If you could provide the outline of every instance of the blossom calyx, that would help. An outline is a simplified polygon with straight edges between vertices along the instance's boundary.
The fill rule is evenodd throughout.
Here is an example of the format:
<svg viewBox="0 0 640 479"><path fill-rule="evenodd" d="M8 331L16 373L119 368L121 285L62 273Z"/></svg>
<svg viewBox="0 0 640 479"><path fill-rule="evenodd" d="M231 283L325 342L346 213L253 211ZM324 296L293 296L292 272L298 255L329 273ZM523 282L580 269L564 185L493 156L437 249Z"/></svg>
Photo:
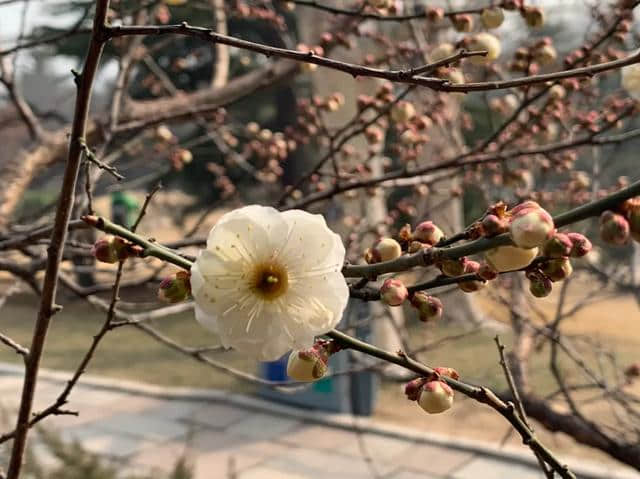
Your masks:
<svg viewBox="0 0 640 479"><path fill-rule="evenodd" d="M566 257L561 258L556 258L543 262L540 266L541 271L553 282L561 281L572 275L573 269L570 260Z"/></svg>
<svg viewBox="0 0 640 479"><path fill-rule="evenodd" d="M567 234L568 237L572 243L572 248L569 256L574 257L582 257L589 253L592 249L592 244L590 240L585 236L579 233L572 232Z"/></svg>

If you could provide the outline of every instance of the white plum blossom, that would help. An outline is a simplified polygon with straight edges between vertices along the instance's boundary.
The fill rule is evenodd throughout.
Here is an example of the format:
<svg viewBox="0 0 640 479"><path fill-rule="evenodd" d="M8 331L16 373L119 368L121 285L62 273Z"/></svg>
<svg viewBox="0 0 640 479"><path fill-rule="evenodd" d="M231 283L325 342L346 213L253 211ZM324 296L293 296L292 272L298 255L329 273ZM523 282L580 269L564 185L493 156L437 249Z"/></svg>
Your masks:
<svg viewBox="0 0 640 479"><path fill-rule="evenodd" d="M222 217L209 233L206 249L201 251L191 269L191 283L197 321L219 334L222 344L262 361L275 360L291 349L306 349L313 345L315 336L328 332L340 321L349 297L348 288L341 271L345 255L345 249L339 236L329 229L323 217L298 210L279 212L275 208L252 205L229 212Z"/></svg>

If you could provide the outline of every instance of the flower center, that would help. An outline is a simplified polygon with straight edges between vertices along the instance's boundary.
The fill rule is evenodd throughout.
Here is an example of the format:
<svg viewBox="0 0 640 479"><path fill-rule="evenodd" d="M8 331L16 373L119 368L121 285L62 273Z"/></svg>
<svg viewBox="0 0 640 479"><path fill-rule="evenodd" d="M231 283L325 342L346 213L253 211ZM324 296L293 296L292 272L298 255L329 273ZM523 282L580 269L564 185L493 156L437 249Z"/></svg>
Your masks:
<svg viewBox="0 0 640 479"><path fill-rule="evenodd" d="M255 293L265 300L271 301L283 295L288 290L288 275L286 270L282 265L269 262L257 264L254 268L251 280L251 287Z"/></svg>

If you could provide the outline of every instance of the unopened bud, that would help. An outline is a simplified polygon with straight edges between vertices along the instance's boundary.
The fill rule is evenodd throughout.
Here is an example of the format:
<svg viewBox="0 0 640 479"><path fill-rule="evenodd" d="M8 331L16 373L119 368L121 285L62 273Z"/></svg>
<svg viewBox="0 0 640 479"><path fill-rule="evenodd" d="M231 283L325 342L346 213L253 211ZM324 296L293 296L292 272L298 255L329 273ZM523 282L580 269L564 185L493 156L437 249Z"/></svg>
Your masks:
<svg viewBox="0 0 640 479"><path fill-rule="evenodd" d="M392 107L391 112L391 117L394 122L401 123L406 123L414 117L416 113L414 106L409 102L403 100L398 102Z"/></svg>
<svg viewBox="0 0 640 479"><path fill-rule="evenodd" d="M381 300L386 304L390 306L400 306L408 297L408 290L401 280L394 279L386 279L380 289Z"/></svg>
<svg viewBox="0 0 640 479"><path fill-rule="evenodd" d="M365 259L369 264L393 260L401 256L402 252L400 244L396 240L386 237L377 241L372 248L368 249L365 255Z"/></svg>
<svg viewBox="0 0 640 479"><path fill-rule="evenodd" d="M600 218L600 237L606 242L615 245L623 245L628 242L630 234L630 228L629 223L623 216L612 211L604 211Z"/></svg>
<svg viewBox="0 0 640 479"><path fill-rule="evenodd" d="M481 16L481 20L484 27L488 29L493 29L497 28L501 26L504 20L504 13L501 7L490 7L482 10Z"/></svg>
<svg viewBox="0 0 640 479"><path fill-rule="evenodd" d="M551 258L558 258L570 256L573 246L573 244L569 236L563 233L556 233L543 245L542 252L543 256Z"/></svg>
<svg viewBox="0 0 640 479"><path fill-rule="evenodd" d="M410 301L412 305L419 311L419 319L424 322L434 321L440 318L443 313L443 305L439 299L422 292L417 292L411 296Z"/></svg>
<svg viewBox="0 0 640 479"><path fill-rule="evenodd" d="M112 264L126 259L131 256L137 256L140 252L141 248L134 245L122 238L112 236L108 236L98 240L92 247L91 254L99 261Z"/></svg>
<svg viewBox="0 0 640 479"><path fill-rule="evenodd" d="M530 281L529 288L532 295L536 297L541 298L548 296L552 290L552 281L546 276L538 271L534 271L536 272L527 273L527 277Z"/></svg>
<svg viewBox="0 0 640 479"><path fill-rule="evenodd" d="M313 347L303 350L294 350L290 353L287 364L287 375L296 381L309 382L315 381L325 376L328 370L328 361L331 348L327 347L327 342L320 340Z"/></svg>
<svg viewBox="0 0 640 479"><path fill-rule="evenodd" d="M540 267L541 271L553 282L561 281L570 276L573 270L570 260L566 258L560 258L552 259L541 264Z"/></svg>
<svg viewBox="0 0 640 479"><path fill-rule="evenodd" d="M474 51L480 51L482 50L487 51L487 55L481 56L481 55L470 57L470 62L477 64L485 64L495 60L500 56L502 49L501 44L499 39L493 35L482 31L473 37L469 45L469 50Z"/></svg>
<svg viewBox="0 0 640 479"><path fill-rule="evenodd" d="M588 238L583 235L578 233L573 232L566 234L572 243L572 248L569 256L574 257L582 257L588 254L592 249L592 243Z"/></svg>
<svg viewBox="0 0 640 479"><path fill-rule="evenodd" d="M445 382L437 380L426 382L423 387L417 402L422 409L431 414L441 413L451 408L454 400L454 392Z"/></svg>
<svg viewBox="0 0 640 479"><path fill-rule="evenodd" d="M168 303L178 303L187 299L191 295L190 273L184 271L180 271L172 275L163 279L159 286L158 293L158 300Z"/></svg>
<svg viewBox="0 0 640 479"><path fill-rule="evenodd" d="M545 16L544 12L541 8L537 7L533 7L527 6L522 10L522 14L528 26L535 28L540 28L544 25L545 21Z"/></svg>
<svg viewBox="0 0 640 479"><path fill-rule="evenodd" d="M541 65L545 66L550 64L556 61L557 57L557 53L555 48L551 45L545 44L535 50L534 59Z"/></svg>
<svg viewBox="0 0 640 479"><path fill-rule="evenodd" d="M413 239L433 246L440 242L444 236L444 234L440 228L431 221L424 221L418 225L413 233Z"/></svg>
<svg viewBox="0 0 640 479"><path fill-rule="evenodd" d="M555 228L553 220L547 211L541 208L532 207L528 208L514 209L509 227L509 231L512 239L516 246L523 248L531 248L540 246L546 242L555 232Z"/></svg>
<svg viewBox="0 0 640 479"><path fill-rule="evenodd" d="M531 264L538 254L538 248L525 249L512 246L501 246L485 252L485 258L487 263L497 271L502 272L513 271L521 269Z"/></svg>
<svg viewBox="0 0 640 479"><path fill-rule="evenodd" d="M451 56L455 53L455 47L450 43L442 43L432 50L430 54L430 58L432 62L436 62L444 59Z"/></svg>

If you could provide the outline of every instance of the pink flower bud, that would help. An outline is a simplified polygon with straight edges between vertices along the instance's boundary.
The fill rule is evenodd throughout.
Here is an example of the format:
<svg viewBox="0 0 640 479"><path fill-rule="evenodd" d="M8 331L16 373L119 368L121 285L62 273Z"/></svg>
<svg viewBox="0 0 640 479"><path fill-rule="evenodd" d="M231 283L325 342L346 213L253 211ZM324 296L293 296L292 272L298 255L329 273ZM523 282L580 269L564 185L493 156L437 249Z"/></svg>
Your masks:
<svg viewBox="0 0 640 479"><path fill-rule="evenodd" d="M630 226L628 222L623 216L612 211L604 211L600 218L600 234L602 239L606 242L615 245L623 245L628 242L630 234Z"/></svg>
<svg viewBox="0 0 640 479"><path fill-rule="evenodd" d="M485 252L485 258L488 264L494 269L499 272L513 271L521 269L531 264L538 254L538 248L525 249L512 246L501 246Z"/></svg>
<svg viewBox="0 0 640 479"><path fill-rule="evenodd" d="M573 232L566 234L572 243L572 248L570 254L571 257L582 257L589 253L592 249L592 243L588 238L583 235L578 233Z"/></svg>
<svg viewBox="0 0 640 479"><path fill-rule="evenodd" d="M570 276L573 271L573 269L569 258L559 258L550 260L542 263L540 268L543 273L553 282L561 281L565 279Z"/></svg>
<svg viewBox="0 0 640 479"><path fill-rule="evenodd" d="M403 100L398 102L392 107L391 112L391 117L394 122L401 123L405 123L412 119L416 114L415 108L412 103Z"/></svg>
<svg viewBox="0 0 640 479"><path fill-rule="evenodd" d="M490 237L498 235L506 232L509 228L508 222L504 219L497 216L493 214L488 214L481 220L482 230L485 236Z"/></svg>
<svg viewBox="0 0 640 479"><path fill-rule="evenodd" d="M487 263L482 263L478 271L478 275L485 281L490 281L498 277L498 272L491 266Z"/></svg>
<svg viewBox="0 0 640 479"><path fill-rule="evenodd" d="M170 276L165 278L160 284L158 291L158 300L169 303L177 303L185 300L191 295L190 273L184 271L180 271Z"/></svg>
<svg viewBox="0 0 640 479"><path fill-rule="evenodd" d="M329 353L322 343L316 343L313 347L305 350L294 350L290 353L287 364L287 375L291 378L297 381L310 382L320 379L328 372L328 363Z"/></svg>
<svg viewBox="0 0 640 479"><path fill-rule="evenodd" d="M412 401L417 401L421 393L423 387L427 380L426 378L418 378L409 382L405 385L404 392L408 399Z"/></svg>
<svg viewBox="0 0 640 479"><path fill-rule="evenodd" d="M545 15L542 9L538 7L532 7L526 6L521 12L528 26L536 29L540 28L544 25L545 21Z"/></svg>
<svg viewBox="0 0 640 479"><path fill-rule="evenodd" d="M552 218L547 211L541 208L522 208L513 213L509 227L511 237L516 246L523 248L532 248L543 245L555 232L555 227Z"/></svg>
<svg viewBox="0 0 640 479"><path fill-rule="evenodd" d="M503 10L499 7L490 7L482 10L481 15L481 20L484 27L488 29L494 29L499 27L503 23L504 19L504 14Z"/></svg>
<svg viewBox="0 0 640 479"><path fill-rule="evenodd" d="M412 232L410 224L406 224L399 230L398 234L398 238L403 241L408 242L412 241Z"/></svg>
<svg viewBox="0 0 640 479"><path fill-rule="evenodd" d="M405 285L400 280L394 279L386 279L380 289L381 300L386 304L393 306L399 306L408 298L408 291Z"/></svg>
<svg viewBox="0 0 640 479"><path fill-rule="evenodd" d="M443 313L443 306L440 300L436 297L430 296L423 292L416 292L410 299L411 304L419 311L419 319L424 322L434 321L440 318Z"/></svg>
<svg viewBox="0 0 640 479"><path fill-rule="evenodd" d="M461 275L465 273L466 264L468 260L467 260L466 256L458 259L446 259L441 261L438 265L443 274L449 277L456 277Z"/></svg>
<svg viewBox="0 0 640 479"><path fill-rule="evenodd" d="M369 264L393 260L401 256L402 252L400 244L395 240L391 238L382 238L376 242L372 248L368 249L365 253L365 259Z"/></svg>
<svg viewBox="0 0 640 479"><path fill-rule="evenodd" d="M536 272L527 273L527 277L530 281L529 288L532 295L539 298L546 297L551 293L552 289L552 284L551 280L539 271L534 271Z"/></svg>
<svg viewBox="0 0 640 479"><path fill-rule="evenodd" d="M436 245L444 236L442 230L431 221L424 221L418 225L413 233L413 239L420 242L425 243L432 245Z"/></svg>
<svg viewBox="0 0 640 479"><path fill-rule="evenodd" d="M559 258L569 256L573 248L573 244L568 235L561 233L555 233L543 246L542 251L543 255L550 258Z"/></svg>
<svg viewBox="0 0 640 479"><path fill-rule="evenodd" d="M422 409L431 414L441 413L451 408L454 398L454 392L444 381L434 380L426 383L423 387L418 400L418 404Z"/></svg>

